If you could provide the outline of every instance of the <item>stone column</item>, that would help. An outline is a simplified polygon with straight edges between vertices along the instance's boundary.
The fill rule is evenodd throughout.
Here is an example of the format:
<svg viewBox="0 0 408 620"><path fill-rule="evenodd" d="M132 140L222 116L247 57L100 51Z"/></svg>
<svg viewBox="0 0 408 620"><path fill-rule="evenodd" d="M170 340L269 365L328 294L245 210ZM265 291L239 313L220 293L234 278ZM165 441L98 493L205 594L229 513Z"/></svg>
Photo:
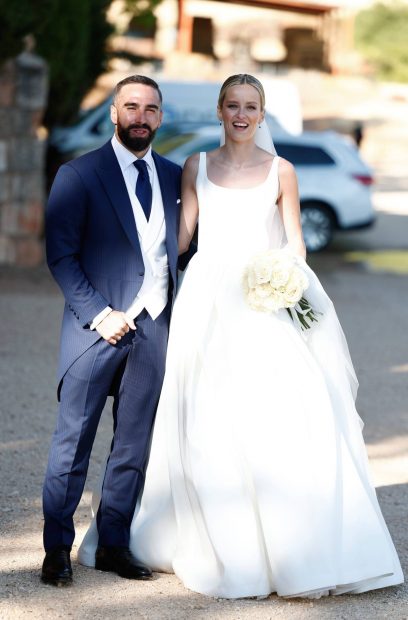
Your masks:
<svg viewBox="0 0 408 620"><path fill-rule="evenodd" d="M40 131L43 114L46 106L48 90L48 70L45 61L33 53L26 51L14 59L8 61L0 67L0 264L12 264L24 266L35 266L43 260L43 231L45 192L44 168L45 164L45 141Z"/></svg>

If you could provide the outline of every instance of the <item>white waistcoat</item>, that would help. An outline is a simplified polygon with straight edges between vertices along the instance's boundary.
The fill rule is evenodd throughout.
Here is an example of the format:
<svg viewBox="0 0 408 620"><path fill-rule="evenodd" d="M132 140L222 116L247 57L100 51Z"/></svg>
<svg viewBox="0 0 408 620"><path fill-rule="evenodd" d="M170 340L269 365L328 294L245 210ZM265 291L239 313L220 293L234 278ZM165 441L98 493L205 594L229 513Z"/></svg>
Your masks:
<svg viewBox="0 0 408 620"><path fill-rule="evenodd" d="M131 199L145 268L144 280L142 286L133 302L126 312L129 317L134 318L145 308L153 320L164 310L168 300L169 272L166 245L166 230L163 204L160 187L156 171L154 171L152 182L152 207L150 217L147 222L142 208L135 194L131 195Z"/></svg>

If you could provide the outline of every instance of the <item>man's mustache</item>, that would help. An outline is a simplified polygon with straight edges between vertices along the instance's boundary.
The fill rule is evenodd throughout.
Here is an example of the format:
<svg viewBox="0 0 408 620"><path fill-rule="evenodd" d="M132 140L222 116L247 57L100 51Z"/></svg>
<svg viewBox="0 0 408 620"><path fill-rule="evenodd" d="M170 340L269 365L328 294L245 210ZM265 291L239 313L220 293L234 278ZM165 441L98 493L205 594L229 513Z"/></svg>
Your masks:
<svg viewBox="0 0 408 620"><path fill-rule="evenodd" d="M151 133L152 133L152 129L146 124L132 124L131 126L130 124L127 128L128 131L132 129L145 129Z"/></svg>

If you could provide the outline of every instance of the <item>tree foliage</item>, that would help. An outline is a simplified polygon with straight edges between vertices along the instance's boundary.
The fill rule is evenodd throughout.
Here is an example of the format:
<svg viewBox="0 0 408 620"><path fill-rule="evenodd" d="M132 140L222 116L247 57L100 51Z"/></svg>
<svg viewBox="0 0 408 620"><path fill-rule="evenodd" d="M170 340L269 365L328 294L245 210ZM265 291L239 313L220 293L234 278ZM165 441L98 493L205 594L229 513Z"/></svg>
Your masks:
<svg viewBox="0 0 408 620"><path fill-rule="evenodd" d="M8 0L0 0L0 64L22 51L24 35L32 34L36 41L36 52L49 62L50 82L49 104L46 112L45 121L48 126L69 122L75 117L81 101L100 73L104 70L107 61L106 40L114 28L106 21L106 12L112 0L36 0L19 0L15 3Z"/></svg>
<svg viewBox="0 0 408 620"><path fill-rule="evenodd" d="M355 27L356 46L372 65L378 77L388 80L408 82L408 6L399 2L389 4L377 3L372 7L362 11L357 15Z"/></svg>
<svg viewBox="0 0 408 620"><path fill-rule="evenodd" d="M49 104L46 115L46 124L67 123L75 117L81 101L96 79L106 67L107 59L106 40L112 31L112 27L106 20L106 12L111 0L54 0L52 12L48 20L46 29L37 40L37 52L48 60L50 68L50 87Z"/></svg>
<svg viewBox="0 0 408 620"><path fill-rule="evenodd" d="M0 0L0 66L6 60L15 56L23 50L23 38L28 34L40 34L44 26L47 22L49 12L53 4L53 0L40 0L37 5L31 0L23 0L16 2L11 2L8 0Z"/></svg>
<svg viewBox="0 0 408 620"><path fill-rule="evenodd" d="M162 0L125 0L125 7L128 12L133 15L129 25L129 31L138 32L143 35L144 33L148 36L154 34L156 19L154 13L155 8L159 5Z"/></svg>

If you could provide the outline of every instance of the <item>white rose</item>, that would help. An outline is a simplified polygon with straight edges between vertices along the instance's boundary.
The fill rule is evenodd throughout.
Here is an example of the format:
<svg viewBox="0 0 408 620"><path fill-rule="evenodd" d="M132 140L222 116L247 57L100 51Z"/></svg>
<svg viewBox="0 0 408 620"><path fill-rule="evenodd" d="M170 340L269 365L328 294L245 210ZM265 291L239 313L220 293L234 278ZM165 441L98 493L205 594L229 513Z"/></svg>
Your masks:
<svg viewBox="0 0 408 620"><path fill-rule="evenodd" d="M294 270L294 273L299 280L304 291L309 287L309 280L307 274L300 267L296 266Z"/></svg>
<svg viewBox="0 0 408 620"><path fill-rule="evenodd" d="M276 289L272 289L271 294L267 297L262 300L262 304L265 310L269 312L276 312L281 309L285 307L285 301L280 291Z"/></svg>
<svg viewBox="0 0 408 620"><path fill-rule="evenodd" d="M268 282L270 278L271 272L271 262L270 258L267 253L256 256L252 264L253 274L257 284L264 284Z"/></svg>
<svg viewBox="0 0 408 620"><path fill-rule="evenodd" d="M257 280L256 275L253 268L249 269L248 270L248 274L247 278L248 280L248 284L250 288L255 288L257 284Z"/></svg>
<svg viewBox="0 0 408 620"><path fill-rule="evenodd" d="M265 284L260 284L255 287L255 291L258 298L263 299L271 295L272 290L269 283Z"/></svg>
<svg viewBox="0 0 408 620"><path fill-rule="evenodd" d="M291 276L293 270L294 264L293 260L290 256L281 255L278 260L275 260L271 271L270 279L270 283L272 287L278 288L285 285L289 280Z"/></svg>
<svg viewBox="0 0 408 620"><path fill-rule="evenodd" d="M299 269L294 269L292 273L290 278L285 287L284 297L287 307L293 307L299 302L302 297L305 290L308 286L308 281L307 277L304 272Z"/></svg>
<svg viewBox="0 0 408 620"><path fill-rule="evenodd" d="M264 311L263 307L262 306L262 301L257 295L255 289L250 289L249 292L247 296L247 301L251 309L259 311Z"/></svg>

